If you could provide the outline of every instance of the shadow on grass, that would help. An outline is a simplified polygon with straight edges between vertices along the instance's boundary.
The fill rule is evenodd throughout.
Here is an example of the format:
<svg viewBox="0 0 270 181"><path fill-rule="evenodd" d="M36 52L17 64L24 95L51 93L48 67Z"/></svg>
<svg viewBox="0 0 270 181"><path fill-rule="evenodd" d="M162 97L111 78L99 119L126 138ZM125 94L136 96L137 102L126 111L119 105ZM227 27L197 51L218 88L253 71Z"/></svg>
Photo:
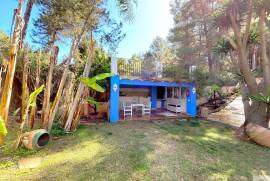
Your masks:
<svg viewBox="0 0 270 181"><path fill-rule="evenodd" d="M267 148L241 141L234 137L234 132L231 128L218 124L206 121L194 122L181 121L174 125L171 124L163 125L160 128L164 130L181 144L183 144L186 149L183 154L187 154L192 155L192 159L186 160L182 160L184 167L185 174L193 177L193 179L210 179L217 180L223 179L227 180L252 179L253 176L263 171L269 172L270 170L269 164L270 158L270 150Z"/></svg>
<svg viewBox="0 0 270 181"><path fill-rule="evenodd" d="M129 121L111 125L107 124L97 127L91 127L81 126L74 135L69 135L53 140L47 148L37 153L29 153L29 156L40 156L44 159L40 167L32 170L20 170L16 169L3 174L7 176L22 180L33 179L56 180L66 179L79 180L151 180L161 177L167 180L179 179L190 180L251 180L253 175L261 171L268 171L270 158L270 153L269 149L241 141L234 138L234 131L230 128L204 121L200 122L169 122L156 123L144 121L136 122ZM149 160L149 155L153 156ZM163 149L163 153L159 151Z"/></svg>
<svg viewBox="0 0 270 181"><path fill-rule="evenodd" d="M80 179L95 180L99 177L99 180L126 180L132 177L141 180L150 179L149 172L149 166L146 155L153 150L153 146L147 142L143 132L133 130L123 129L121 124L113 126L90 127L80 127L74 135L70 135L54 141L45 150L41 151L50 156L45 156L42 164L39 168L31 170L26 170L21 174L19 170L17 174L13 175L14 179L56 179L62 179L66 178L73 179Z"/></svg>

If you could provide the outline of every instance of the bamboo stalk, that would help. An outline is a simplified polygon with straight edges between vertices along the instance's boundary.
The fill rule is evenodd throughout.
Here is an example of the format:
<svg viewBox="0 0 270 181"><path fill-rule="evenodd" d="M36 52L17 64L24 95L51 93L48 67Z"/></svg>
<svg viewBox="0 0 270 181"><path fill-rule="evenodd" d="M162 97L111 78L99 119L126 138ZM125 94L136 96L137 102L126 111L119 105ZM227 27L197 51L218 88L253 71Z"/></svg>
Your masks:
<svg viewBox="0 0 270 181"><path fill-rule="evenodd" d="M43 127L46 129L48 129L49 116L50 112L50 99L51 95L52 79L53 70L56 63L57 58L59 50L57 46L56 45L53 49L52 56L51 54L50 60L50 64L49 68L48 77L46 83L46 87L44 95L44 100L43 118L42 123L43 121Z"/></svg>
<svg viewBox="0 0 270 181"><path fill-rule="evenodd" d="M12 88L15 71L17 60L18 45L21 31L22 27L22 23L21 12L22 8L23 0L19 0L18 7L16 11L15 18L15 26L12 38L11 37L10 57L8 68L4 84L3 89L0 106L0 115L3 119L7 126L8 119L8 115L11 97L12 92Z"/></svg>
<svg viewBox="0 0 270 181"><path fill-rule="evenodd" d="M37 99L36 97L33 101L33 103L30 114L29 123L29 127L32 129L34 127L34 123L37 109L36 101L37 103ZM37 65L36 70L37 70L36 73L36 77L34 89L35 90L39 87L40 79L40 70L41 72L40 68L41 69L40 65L41 57L41 52L40 50L39 56L36 62L36 67Z"/></svg>

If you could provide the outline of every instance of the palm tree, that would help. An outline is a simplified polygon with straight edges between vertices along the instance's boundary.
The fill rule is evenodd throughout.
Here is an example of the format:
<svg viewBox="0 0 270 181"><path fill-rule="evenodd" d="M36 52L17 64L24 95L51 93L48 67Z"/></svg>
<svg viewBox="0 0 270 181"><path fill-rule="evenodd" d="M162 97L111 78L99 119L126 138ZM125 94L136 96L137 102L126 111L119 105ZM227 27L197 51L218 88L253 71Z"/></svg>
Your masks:
<svg viewBox="0 0 270 181"><path fill-rule="evenodd" d="M24 24L21 34L20 47L22 47L24 42L25 37L26 35L29 22L33 6L35 2L34 0L28 0L27 2L26 9L24 15Z"/></svg>

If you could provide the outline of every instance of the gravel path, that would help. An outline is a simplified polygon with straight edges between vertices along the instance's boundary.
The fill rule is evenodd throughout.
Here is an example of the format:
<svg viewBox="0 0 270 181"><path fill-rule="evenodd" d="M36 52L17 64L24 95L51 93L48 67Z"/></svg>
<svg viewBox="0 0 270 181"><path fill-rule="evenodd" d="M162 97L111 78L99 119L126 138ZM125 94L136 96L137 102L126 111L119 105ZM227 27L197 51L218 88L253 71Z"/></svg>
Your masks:
<svg viewBox="0 0 270 181"><path fill-rule="evenodd" d="M244 122L245 118L244 114L244 110L241 96L239 96L225 107L225 108L218 112L210 114L208 118L208 119L218 121L223 123L228 124L235 127L240 127Z"/></svg>

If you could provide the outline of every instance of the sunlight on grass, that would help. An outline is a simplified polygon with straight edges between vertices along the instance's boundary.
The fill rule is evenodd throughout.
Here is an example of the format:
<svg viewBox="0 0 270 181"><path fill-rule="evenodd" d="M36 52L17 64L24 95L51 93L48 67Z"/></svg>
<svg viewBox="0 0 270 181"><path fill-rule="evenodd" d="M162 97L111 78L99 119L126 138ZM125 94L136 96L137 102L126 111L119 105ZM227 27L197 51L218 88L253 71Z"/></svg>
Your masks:
<svg viewBox="0 0 270 181"><path fill-rule="evenodd" d="M30 180L28 179L59 180L65 179L72 180L162 180L179 180L179 178L186 180L248 180L252 179L254 175L261 175L268 173L270 153L269 149L258 146L254 144L243 142L235 138L232 130L221 125L212 124L201 120L199 124L195 123L181 122L181 124L170 122L165 122L161 124L139 121L141 122L132 121L122 123L97 127L91 127L81 126L74 135L68 135L52 141L47 148L38 152L33 152L22 149L18 152L14 153L10 153L4 156L4 161L0 163L1 174L0 179L9 178L13 180ZM30 157L41 157L43 161L40 166L34 169L17 169L17 161L25 156Z"/></svg>

